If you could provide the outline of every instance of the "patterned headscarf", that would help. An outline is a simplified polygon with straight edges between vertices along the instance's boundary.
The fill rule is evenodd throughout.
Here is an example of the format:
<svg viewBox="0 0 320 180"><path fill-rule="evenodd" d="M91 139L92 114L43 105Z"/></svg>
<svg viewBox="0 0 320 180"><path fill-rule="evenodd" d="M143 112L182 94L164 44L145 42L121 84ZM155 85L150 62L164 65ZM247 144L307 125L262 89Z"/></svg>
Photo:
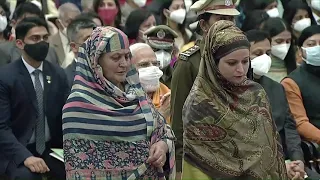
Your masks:
<svg viewBox="0 0 320 180"><path fill-rule="evenodd" d="M116 135L107 137L115 141L123 141L122 137L116 134L114 129L110 129L110 126L103 124L98 124L100 131L106 132L98 135L93 132L97 129L90 129L92 124L96 124L97 120L106 122L111 121L117 121L120 123L124 120L134 120L145 119L147 132L147 140L150 140L150 145L162 140L167 143L169 150L171 175L174 176L174 146L173 142L175 138L171 130L165 123L165 119L157 112L140 85L138 73L133 64L128 72L124 83L125 88L124 92L103 76L102 70L98 62L102 54L117 51L123 49L129 49L129 44L127 36L121 31L113 27L99 27L94 29L91 35L83 45L79 49L79 54L74 82L71 93L63 110L63 134L64 142L76 139L83 139L97 141L105 141L106 136L102 135L111 131ZM127 179L134 179L142 175L148 169L148 164L143 164ZM66 155L66 162L72 162L74 155L70 153Z"/></svg>
<svg viewBox="0 0 320 180"><path fill-rule="evenodd" d="M82 59L86 61L88 60L89 66L93 73L95 80L89 80L91 81L95 81L105 90L116 98L126 98L129 100L133 100L132 96L135 94L127 94L121 90L105 78L102 71L101 67L99 64L99 59L103 53L107 53L117 51L123 49L129 49L129 42L127 36L120 30L116 28L106 26L108 27L99 27L94 30L91 37L85 42L84 46L79 48L79 60ZM137 71L132 65L128 74L126 80L128 84L140 90L142 90L139 83L139 78L135 75L137 75ZM139 95L143 95L140 91Z"/></svg>
<svg viewBox="0 0 320 180"><path fill-rule="evenodd" d="M217 62L214 57L222 57L237 49L249 47L246 38L238 28L231 21L219 21L210 28L205 40L205 48L203 52L198 75L183 108L184 134L184 144L185 160L189 163L199 168L213 179L218 178L253 179L286 179L286 171L284 163L281 145L277 138L277 130L270 114L271 110L266 94L262 87L258 84L247 79L242 84L232 84L223 77L219 71Z"/></svg>

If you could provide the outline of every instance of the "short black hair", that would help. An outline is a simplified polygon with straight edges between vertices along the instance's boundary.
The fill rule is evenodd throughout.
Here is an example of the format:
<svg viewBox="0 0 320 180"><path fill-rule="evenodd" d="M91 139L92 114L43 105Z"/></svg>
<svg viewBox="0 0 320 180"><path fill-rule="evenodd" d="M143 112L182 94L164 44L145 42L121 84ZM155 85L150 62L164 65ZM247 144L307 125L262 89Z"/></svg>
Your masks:
<svg viewBox="0 0 320 180"><path fill-rule="evenodd" d="M124 30L127 35L129 39L137 39L139 32L139 28L141 24L151 16L153 16L153 15L150 11L143 9L137 9L130 13L130 14L127 19Z"/></svg>
<svg viewBox="0 0 320 180"><path fill-rule="evenodd" d="M265 21L261 29L262 30L268 32L271 38L278 35L279 34L286 30L290 31L290 26L281 18L277 17L275 18L270 18Z"/></svg>
<svg viewBox="0 0 320 180"><path fill-rule="evenodd" d="M312 36L316 34L320 34L320 25L313 25L311 26L310 26L303 30L298 40L298 43L297 43L299 47L302 47L303 44L305 40L306 40Z"/></svg>
<svg viewBox="0 0 320 180"><path fill-rule="evenodd" d="M21 3L15 10L12 18L13 20L17 20L24 17L27 14L32 14L37 16L43 19L45 19L44 13L42 12L38 6L30 2L24 2L26 3Z"/></svg>
<svg viewBox="0 0 320 180"><path fill-rule="evenodd" d="M74 41L75 41L76 38L79 31L79 30L84 29L90 28L94 29L96 26L96 24L88 17L77 17L77 18L71 21L67 28L67 35L69 42Z"/></svg>
<svg viewBox="0 0 320 180"><path fill-rule="evenodd" d="M254 30L250 30L246 32L245 33L245 34L247 38L250 43L252 42L255 43L263 41L266 39L268 39L270 43L271 41L271 39L268 33L264 31L260 30L252 29Z"/></svg>
<svg viewBox="0 0 320 180"><path fill-rule="evenodd" d="M239 5L243 11L245 15L246 15L252 11L255 10L264 10L267 6L276 1L277 0L241 0L239 4Z"/></svg>
<svg viewBox="0 0 320 180"><path fill-rule="evenodd" d="M93 19L99 19L102 25L103 25L103 21L99 15L97 13L93 12L85 12L83 13L82 13L76 17L79 18L88 18L92 20L93 22Z"/></svg>
<svg viewBox="0 0 320 180"><path fill-rule="evenodd" d="M270 18L268 14L267 14L265 10L255 10L253 11L248 13L245 17L244 21L242 25L241 30L245 32L254 29L259 29L260 25L264 23L263 22Z"/></svg>
<svg viewBox="0 0 320 180"><path fill-rule="evenodd" d="M21 39L23 40L26 36L27 34L32 28L37 27L45 27L49 33L49 31L48 26L45 20L41 18L37 17L26 17L28 18L24 18L21 22L19 22L15 29L16 37L16 39Z"/></svg>

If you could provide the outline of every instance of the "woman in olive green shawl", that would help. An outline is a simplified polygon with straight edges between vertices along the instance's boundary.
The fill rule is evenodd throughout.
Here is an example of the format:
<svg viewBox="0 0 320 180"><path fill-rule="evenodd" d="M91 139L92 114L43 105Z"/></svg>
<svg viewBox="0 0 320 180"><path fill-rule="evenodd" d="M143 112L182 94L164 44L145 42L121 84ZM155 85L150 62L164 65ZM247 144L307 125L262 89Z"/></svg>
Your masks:
<svg viewBox="0 0 320 180"><path fill-rule="evenodd" d="M270 106L265 92L260 85L246 78L249 67L249 42L245 36L232 22L226 21L219 21L210 28L205 40L205 46L202 57L198 75L183 108L184 134L184 160L183 179L272 179L276 180L281 179L287 179L286 171L283 158L282 148L277 138L278 135L271 117ZM197 173L196 178L192 173Z"/></svg>

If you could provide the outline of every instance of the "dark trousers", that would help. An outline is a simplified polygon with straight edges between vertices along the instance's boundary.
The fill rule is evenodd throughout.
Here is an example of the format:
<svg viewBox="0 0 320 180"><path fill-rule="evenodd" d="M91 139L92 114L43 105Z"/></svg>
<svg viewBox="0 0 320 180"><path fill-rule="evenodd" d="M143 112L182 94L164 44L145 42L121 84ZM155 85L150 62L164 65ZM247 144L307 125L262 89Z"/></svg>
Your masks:
<svg viewBox="0 0 320 180"><path fill-rule="evenodd" d="M320 174L319 174L316 172L315 172L308 168L305 168L306 174L307 172L308 178L306 179L311 180L319 180L320 178Z"/></svg>
<svg viewBox="0 0 320 180"><path fill-rule="evenodd" d="M52 178L49 179L56 180L64 180L66 179L66 175L64 165L64 163L50 156L51 151L48 147L42 155L40 155L36 152L34 144L27 146L28 150L36 157L39 157L43 159L51 171L47 174ZM6 171L7 177L8 175L11 180L42 180L42 174L35 173L31 172L29 168L25 167L23 163L19 165L17 165L13 162L10 162Z"/></svg>

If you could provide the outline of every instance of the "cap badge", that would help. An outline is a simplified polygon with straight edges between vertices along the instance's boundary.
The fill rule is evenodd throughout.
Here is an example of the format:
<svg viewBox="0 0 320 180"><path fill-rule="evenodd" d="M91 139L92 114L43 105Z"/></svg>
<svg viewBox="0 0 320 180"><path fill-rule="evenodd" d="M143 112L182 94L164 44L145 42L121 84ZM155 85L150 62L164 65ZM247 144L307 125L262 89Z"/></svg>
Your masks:
<svg viewBox="0 0 320 180"><path fill-rule="evenodd" d="M157 33L157 37L160 39L164 39L166 35L165 31L161 29L161 31L160 29Z"/></svg>
<svg viewBox="0 0 320 180"><path fill-rule="evenodd" d="M225 5L228 6L232 5L232 4L231 0L225 0Z"/></svg>

